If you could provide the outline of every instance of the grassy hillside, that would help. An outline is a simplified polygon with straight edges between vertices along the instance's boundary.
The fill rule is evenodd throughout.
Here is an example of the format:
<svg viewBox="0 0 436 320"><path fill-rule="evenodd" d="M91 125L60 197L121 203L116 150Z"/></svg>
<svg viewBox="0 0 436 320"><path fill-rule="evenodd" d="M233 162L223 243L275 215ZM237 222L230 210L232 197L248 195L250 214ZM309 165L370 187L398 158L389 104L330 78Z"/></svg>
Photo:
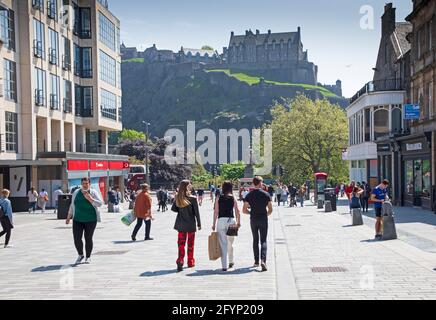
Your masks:
<svg viewBox="0 0 436 320"><path fill-rule="evenodd" d="M212 70L206 70L206 72L219 72L224 73L230 77L233 77L242 82L244 82L250 85L255 85L260 83L261 77L259 76L255 76L244 73L238 72L233 72L228 69L214 69ZM273 85L290 86L302 88L306 90L316 90L320 92L324 97L338 97L335 94L323 87L313 85L303 84L298 84L286 82L279 82L265 79L265 83Z"/></svg>

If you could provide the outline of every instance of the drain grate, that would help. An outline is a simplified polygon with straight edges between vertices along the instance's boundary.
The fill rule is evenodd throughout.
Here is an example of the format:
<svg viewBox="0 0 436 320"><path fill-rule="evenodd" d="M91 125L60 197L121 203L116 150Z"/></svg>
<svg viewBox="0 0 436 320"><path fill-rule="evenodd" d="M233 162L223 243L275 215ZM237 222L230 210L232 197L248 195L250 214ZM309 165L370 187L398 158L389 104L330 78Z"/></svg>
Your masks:
<svg viewBox="0 0 436 320"><path fill-rule="evenodd" d="M284 225L287 227L300 227L303 225L299 224L293 224L289 225Z"/></svg>
<svg viewBox="0 0 436 320"><path fill-rule="evenodd" d="M347 272L348 270L342 267L313 267L312 270L313 273L340 273Z"/></svg>
<svg viewBox="0 0 436 320"><path fill-rule="evenodd" d="M121 255L125 254L130 251L101 251L94 254L95 255L99 256L116 255Z"/></svg>

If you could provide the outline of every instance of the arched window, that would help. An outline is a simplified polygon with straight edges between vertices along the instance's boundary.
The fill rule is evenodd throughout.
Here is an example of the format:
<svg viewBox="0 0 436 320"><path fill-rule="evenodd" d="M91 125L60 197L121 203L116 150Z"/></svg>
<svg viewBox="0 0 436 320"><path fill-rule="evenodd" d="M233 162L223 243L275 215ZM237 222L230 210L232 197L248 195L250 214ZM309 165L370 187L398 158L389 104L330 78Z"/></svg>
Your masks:
<svg viewBox="0 0 436 320"><path fill-rule="evenodd" d="M392 133L401 133L402 129L402 112L400 108L395 108L392 110L391 121L392 121L391 125L392 129Z"/></svg>
<svg viewBox="0 0 436 320"><path fill-rule="evenodd" d="M385 136L389 134L389 111L385 109L379 109L374 112L374 138L375 140L380 137Z"/></svg>

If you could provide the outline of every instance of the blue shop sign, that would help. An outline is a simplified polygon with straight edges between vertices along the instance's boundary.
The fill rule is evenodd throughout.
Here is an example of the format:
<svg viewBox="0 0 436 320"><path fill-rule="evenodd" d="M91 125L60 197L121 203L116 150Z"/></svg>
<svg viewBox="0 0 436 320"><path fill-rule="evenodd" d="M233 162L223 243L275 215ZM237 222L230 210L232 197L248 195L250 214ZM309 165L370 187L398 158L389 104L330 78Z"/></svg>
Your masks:
<svg viewBox="0 0 436 320"><path fill-rule="evenodd" d="M403 111L404 116L404 120L419 120L420 118L420 106L415 104L405 104L404 107L404 113Z"/></svg>

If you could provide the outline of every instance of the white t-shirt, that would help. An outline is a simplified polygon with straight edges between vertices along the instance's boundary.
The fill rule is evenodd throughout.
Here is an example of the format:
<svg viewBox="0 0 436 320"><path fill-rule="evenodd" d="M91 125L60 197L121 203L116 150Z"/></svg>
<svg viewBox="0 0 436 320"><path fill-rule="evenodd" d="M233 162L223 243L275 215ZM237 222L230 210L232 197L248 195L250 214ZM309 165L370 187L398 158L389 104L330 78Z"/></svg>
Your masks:
<svg viewBox="0 0 436 320"><path fill-rule="evenodd" d="M58 197L59 195L63 195L64 194L62 190L58 189L59 190L55 190L53 193L53 199L56 201L58 201Z"/></svg>
<svg viewBox="0 0 436 320"><path fill-rule="evenodd" d="M48 193L45 191L41 191L39 195L43 202L44 201L46 201L43 199L47 196L48 198Z"/></svg>
<svg viewBox="0 0 436 320"><path fill-rule="evenodd" d="M33 194L30 190L27 195L28 197L28 202L32 203L33 202L37 202L38 195L36 191L33 192Z"/></svg>

